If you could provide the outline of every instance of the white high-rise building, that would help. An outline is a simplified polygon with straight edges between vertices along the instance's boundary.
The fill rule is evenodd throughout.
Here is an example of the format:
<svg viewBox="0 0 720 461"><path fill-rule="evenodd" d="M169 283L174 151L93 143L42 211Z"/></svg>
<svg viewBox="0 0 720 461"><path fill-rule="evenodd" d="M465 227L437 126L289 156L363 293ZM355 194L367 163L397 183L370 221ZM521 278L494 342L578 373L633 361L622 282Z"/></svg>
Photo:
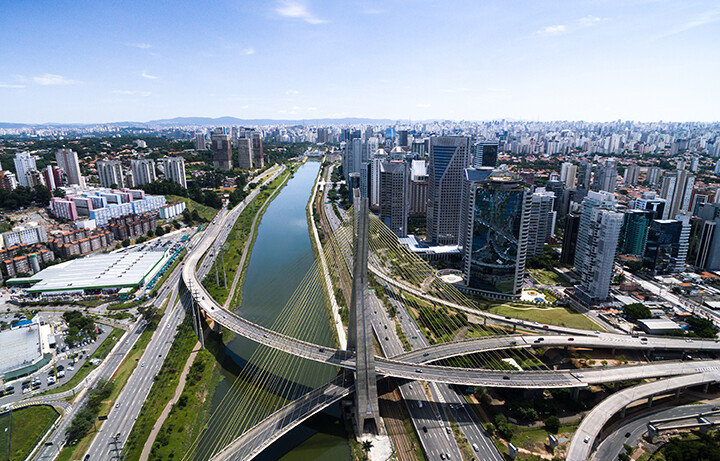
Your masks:
<svg viewBox="0 0 720 461"><path fill-rule="evenodd" d="M617 161L613 158L609 158L600 163L596 168L595 175L593 182L593 191L605 191L614 193L617 180Z"/></svg>
<svg viewBox="0 0 720 461"><path fill-rule="evenodd" d="M78 185L83 189L85 186L85 182L82 176L80 167L79 165L77 153L70 149L59 149L56 153L56 160L59 168L63 170L67 176L68 184L73 185Z"/></svg>
<svg viewBox="0 0 720 461"><path fill-rule="evenodd" d="M634 164L633 165L629 165L625 171L624 176L624 185L637 185L639 175L640 167Z"/></svg>
<svg viewBox="0 0 720 461"><path fill-rule="evenodd" d="M157 178L155 171L155 165L153 159L133 159L131 162L131 169L135 187L150 183L155 182Z"/></svg>
<svg viewBox="0 0 720 461"><path fill-rule="evenodd" d="M566 189L571 189L575 188L575 184L577 172L577 166L573 164L568 162L564 162L561 167L560 181L564 183Z"/></svg>
<svg viewBox="0 0 720 461"><path fill-rule="evenodd" d="M538 188L531 196L529 218L529 233L527 251L527 258L531 258L541 255L544 250L544 245L548 239L553 234L557 212L553 211L555 198L555 194L542 188Z"/></svg>
<svg viewBox="0 0 720 461"><path fill-rule="evenodd" d="M616 204L613 193L605 191L595 192L591 190L581 204L581 213L574 264L576 272L580 275L580 283L577 288L586 297L593 302L602 301L608 298L618 241L624 218L623 214L615 210Z"/></svg>
<svg viewBox="0 0 720 461"><path fill-rule="evenodd" d="M688 170L680 169L663 175L661 191L661 197L667 201L667 206L665 207L663 219L668 219L689 210L691 198L695 180L695 176L690 174Z"/></svg>
<svg viewBox="0 0 720 461"><path fill-rule="evenodd" d="M36 170L36 164L35 159L30 153L26 152L16 153L14 161L16 172L16 178L19 185L22 186L28 187L28 179L27 173L32 170Z"/></svg>
<svg viewBox="0 0 720 461"><path fill-rule="evenodd" d="M102 187L110 188L114 185L119 188L125 188L125 183L122 168L120 161L114 160L100 160L96 162L96 166L98 173L100 183Z"/></svg>
<svg viewBox="0 0 720 461"><path fill-rule="evenodd" d="M166 157L162 159L163 163L165 178L170 181L180 184L183 188L187 188L185 172L184 157Z"/></svg>

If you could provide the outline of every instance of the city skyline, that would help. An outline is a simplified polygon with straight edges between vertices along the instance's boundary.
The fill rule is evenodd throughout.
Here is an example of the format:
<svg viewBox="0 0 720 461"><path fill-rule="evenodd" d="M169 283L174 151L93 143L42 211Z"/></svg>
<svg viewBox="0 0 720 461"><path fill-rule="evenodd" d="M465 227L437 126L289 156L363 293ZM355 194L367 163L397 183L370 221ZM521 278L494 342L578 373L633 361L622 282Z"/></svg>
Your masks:
<svg viewBox="0 0 720 461"><path fill-rule="evenodd" d="M645 1L629 2L522 3L509 6L496 1L477 5L472 2L433 3L365 2L338 3L294 0L266 2L220 2L203 9L189 3L139 6L74 3L7 4L0 22L4 34L0 80L1 121L23 123L101 123L150 120L180 116L297 119L360 117L423 120L630 120L716 121L720 92L712 78L720 70L714 45L719 37L720 8L710 1L682 2Z"/></svg>

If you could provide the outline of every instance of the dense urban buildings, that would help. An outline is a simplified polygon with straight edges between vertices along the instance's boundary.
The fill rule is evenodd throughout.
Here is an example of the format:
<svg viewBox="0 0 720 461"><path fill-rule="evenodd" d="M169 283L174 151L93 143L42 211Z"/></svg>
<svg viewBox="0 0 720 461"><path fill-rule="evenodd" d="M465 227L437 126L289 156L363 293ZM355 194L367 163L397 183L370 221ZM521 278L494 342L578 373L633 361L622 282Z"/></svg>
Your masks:
<svg viewBox="0 0 720 461"><path fill-rule="evenodd" d="M184 188L187 188L185 168L185 160L181 157L164 157L162 161L165 178L170 181L179 184Z"/></svg>

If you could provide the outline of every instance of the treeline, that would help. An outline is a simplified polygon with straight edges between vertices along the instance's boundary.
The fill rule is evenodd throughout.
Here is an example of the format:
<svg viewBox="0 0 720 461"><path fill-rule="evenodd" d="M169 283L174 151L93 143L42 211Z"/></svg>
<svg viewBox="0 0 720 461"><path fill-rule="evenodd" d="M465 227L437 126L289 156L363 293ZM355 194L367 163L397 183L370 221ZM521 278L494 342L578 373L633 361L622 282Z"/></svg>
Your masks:
<svg viewBox="0 0 720 461"><path fill-rule="evenodd" d="M94 425L95 421L99 414L102 402L110 397L114 387L114 382L110 381L100 380L96 386L89 392L87 404L81 409L73 419L71 425L66 431L66 436L68 445L74 445L86 435Z"/></svg>
<svg viewBox="0 0 720 461"><path fill-rule="evenodd" d="M183 188L180 184L169 181L161 181L143 185L139 187L150 195L175 195L189 198L199 203L215 209L222 208L222 200L214 190L202 190L199 185L193 184L187 189Z"/></svg>
<svg viewBox="0 0 720 461"><path fill-rule="evenodd" d="M29 207L33 205L42 207L47 206L52 196L46 186L38 185L32 188L23 186L18 186L14 191L8 191L4 189L0 189L0 208L4 210L17 210L23 208Z"/></svg>

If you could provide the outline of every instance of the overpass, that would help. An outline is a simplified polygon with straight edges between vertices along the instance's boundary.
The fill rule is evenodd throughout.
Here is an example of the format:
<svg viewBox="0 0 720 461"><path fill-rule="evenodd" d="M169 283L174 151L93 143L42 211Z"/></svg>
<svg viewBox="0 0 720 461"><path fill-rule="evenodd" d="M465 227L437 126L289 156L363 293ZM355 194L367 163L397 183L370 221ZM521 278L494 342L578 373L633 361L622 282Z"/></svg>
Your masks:
<svg viewBox="0 0 720 461"><path fill-rule="evenodd" d="M596 439L604 426L617 412L622 410L634 401L692 386L716 382L720 381L720 370L714 368L711 373L701 369L698 373L670 378L628 388L612 395L603 401L587 414L576 431L571 441L566 458L567 461L584 461L589 459Z"/></svg>
<svg viewBox="0 0 720 461"><path fill-rule="evenodd" d="M578 388L593 384L639 379L684 375L695 375L709 371L720 374L720 361L692 362L667 362L633 366L600 368L577 371L511 371L465 368L430 365L429 362L470 353L520 347L571 346L648 349L659 348L709 350L720 350L720 344L709 341L688 342L663 338L641 339L563 327L539 325L479 311L433 297L415 288L386 276L381 271L370 267L377 277L390 284L424 298L471 314L548 333L552 331L564 335L545 335L540 343L533 342L540 337L515 336L484 338L453 343L440 344L389 359L374 357L375 371L379 376L390 376L404 379L473 386L516 388ZM182 277L196 305L208 319L254 342L303 358L355 371L358 367L355 351L331 348L300 340L274 331L249 321L225 309L213 299L201 283L197 273L198 262L224 230L223 239L240 213L236 208L217 218L217 224L210 225L197 245L188 255L182 269ZM253 457L272 441L324 407L350 393L350 388L335 389L324 386L279 410L225 448L222 456L231 456L236 459L241 450L244 457Z"/></svg>

